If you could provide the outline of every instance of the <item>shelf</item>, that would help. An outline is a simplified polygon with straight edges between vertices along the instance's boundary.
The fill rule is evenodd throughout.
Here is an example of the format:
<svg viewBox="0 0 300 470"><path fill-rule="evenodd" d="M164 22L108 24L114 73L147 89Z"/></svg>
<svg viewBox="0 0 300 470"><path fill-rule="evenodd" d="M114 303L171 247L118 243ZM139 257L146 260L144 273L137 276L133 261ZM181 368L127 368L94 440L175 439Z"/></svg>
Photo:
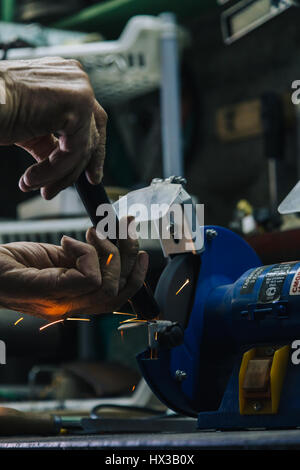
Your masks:
<svg viewBox="0 0 300 470"><path fill-rule="evenodd" d="M83 31L96 31L101 33L108 39L117 38L126 23L132 16L144 14L156 15L165 11L171 11L175 13L179 19L200 15L210 9L217 7L216 0L136 0L110 0L87 8L69 17L54 23L52 26L57 28L78 30Z"/></svg>

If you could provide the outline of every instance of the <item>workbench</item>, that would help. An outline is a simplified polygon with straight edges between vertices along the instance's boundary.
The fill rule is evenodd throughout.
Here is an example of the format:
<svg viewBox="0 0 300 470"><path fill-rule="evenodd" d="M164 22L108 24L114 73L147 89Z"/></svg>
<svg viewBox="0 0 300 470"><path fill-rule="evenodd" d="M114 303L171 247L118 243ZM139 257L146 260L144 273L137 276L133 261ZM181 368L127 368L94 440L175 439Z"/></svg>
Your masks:
<svg viewBox="0 0 300 470"><path fill-rule="evenodd" d="M128 434L76 435L67 435L51 437L13 437L0 439L0 450L7 449L66 450L103 450L108 455L119 450L138 450L145 449L150 451L154 449L158 453L164 453L168 450L222 450L300 450L300 429L294 430L251 431L219 432L211 431L203 432L179 433L161 433L149 434L151 433Z"/></svg>

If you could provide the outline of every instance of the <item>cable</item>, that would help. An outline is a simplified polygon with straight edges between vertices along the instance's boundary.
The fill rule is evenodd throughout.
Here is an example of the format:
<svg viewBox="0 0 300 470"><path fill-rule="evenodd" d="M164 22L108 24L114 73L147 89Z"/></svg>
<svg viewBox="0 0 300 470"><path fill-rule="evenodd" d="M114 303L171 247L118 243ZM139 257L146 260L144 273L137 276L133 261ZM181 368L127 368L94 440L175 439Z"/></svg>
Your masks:
<svg viewBox="0 0 300 470"><path fill-rule="evenodd" d="M93 407L90 413L90 417L93 419L99 419L100 417L97 412L101 409L106 408L115 408L122 409L130 411L137 411L143 413L152 414L156 415L153 418L164 417L168 416L167 413L161 412L161 411L154 408L144 407L140 406L126 405L111 404L107 403L108 404L100 404Z"/></svg>

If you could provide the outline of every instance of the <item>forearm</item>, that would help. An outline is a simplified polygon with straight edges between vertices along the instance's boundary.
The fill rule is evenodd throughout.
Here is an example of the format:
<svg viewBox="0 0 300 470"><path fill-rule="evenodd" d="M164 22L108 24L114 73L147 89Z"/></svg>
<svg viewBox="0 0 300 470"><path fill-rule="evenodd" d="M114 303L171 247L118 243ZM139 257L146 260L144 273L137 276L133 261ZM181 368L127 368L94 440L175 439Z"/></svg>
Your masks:
<svg viewBox="0 0 300 470"><path fill-rule="evenodd" d="M0 136L1 134L1 130L4 124L5 118L5 111L7 98L6 95L6 90L5 75L2 67L0 65Z"/></svg>
<svg viewBox="0 0 300 470"><path fill-rule="evenodd" d="M6 87L5 82L4 73L1 72L1 68L0 70L0 103L1 105L5 105L6 101ZM0 110L1 112L1 107Z"/></svg>

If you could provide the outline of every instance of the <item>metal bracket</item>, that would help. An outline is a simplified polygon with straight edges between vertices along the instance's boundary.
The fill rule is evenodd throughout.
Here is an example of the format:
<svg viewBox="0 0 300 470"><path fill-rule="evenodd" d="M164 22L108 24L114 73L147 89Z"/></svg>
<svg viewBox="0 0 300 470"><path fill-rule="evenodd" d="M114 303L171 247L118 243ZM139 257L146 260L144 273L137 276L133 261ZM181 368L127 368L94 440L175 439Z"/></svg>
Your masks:
<svg viewBox="0 0 300 470"><path fill-rule="evenodd" d="M159 192L159 185L166 185L175 184L180 186L178 194L171 204L167 213L161 218L154 221L157 230L159 235L161 245L163 252L166 257L172 255L192 252L194 255L202 252L204 248L204 239L203 228L204 224L203 209L203 205L195 205L191 197L183 187L183 184L186 184L186 180L179 176L172 176L165 179L159 179L157 178L152 180L151 187L156 185Z"/></svg>

